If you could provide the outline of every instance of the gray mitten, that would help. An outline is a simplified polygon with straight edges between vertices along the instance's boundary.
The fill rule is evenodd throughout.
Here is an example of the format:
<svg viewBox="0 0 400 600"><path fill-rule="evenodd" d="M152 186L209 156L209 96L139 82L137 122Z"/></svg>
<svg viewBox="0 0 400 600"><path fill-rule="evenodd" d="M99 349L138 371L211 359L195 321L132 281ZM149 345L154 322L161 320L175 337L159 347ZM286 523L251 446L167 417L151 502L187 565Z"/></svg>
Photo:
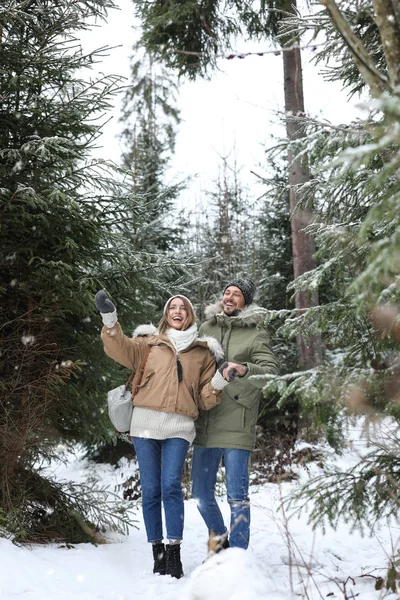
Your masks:
<svg viewBox="0 0 400 600"><path fill-rule="evenodd" d="M95 302L97 308L101 314L103 322L106 326L112 328L116 324L117 320L117 315L115 306L110 299L108 299L106 292L103 290L101 290L96 293L95 298Z"/></svg>
<svg viewBox="0 0 400 600"><path fill-rule="evenodd" d="M97 292L95 296L95 300L96 306L100 313L111 313L115 311L116 309L113 303L109 300L105 291L101 290Z"/></svg>

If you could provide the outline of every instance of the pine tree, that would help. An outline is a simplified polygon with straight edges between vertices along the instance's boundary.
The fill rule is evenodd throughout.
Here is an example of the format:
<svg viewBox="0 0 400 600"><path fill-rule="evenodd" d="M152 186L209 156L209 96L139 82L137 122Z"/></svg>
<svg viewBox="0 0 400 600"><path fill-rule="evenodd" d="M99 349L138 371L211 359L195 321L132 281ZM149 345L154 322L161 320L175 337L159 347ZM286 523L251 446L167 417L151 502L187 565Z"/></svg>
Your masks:
<svg viewBox="0 0 400 600"><path fill-rule="evenodd" d="M296 2L292 0L264 0L260 3L240 0L209 0L200 3L194 0L157 0L151 3L139 2L135 8L143 24L143 39L145 46L180 73L194 79L198 76L206 76L215 65L219 54L225 54L235 38L243 34L257 40L269 37L282 46L286 124L287 137L292 141L303 137L304 129L301 120L292 117L304 114L304 107L301 56L299 45L300 36L296 24L292 25L290 32L281 30L282 23L288 16L296 14ZM302 200L300 193L303 184L310 179L306 157L292 156L290 144L288 147L291 233L293 249L292 253L294 276L297 277L314 268L314 241L307 228L312 216L312 203L307 205ZM320 335L315 331L307 337L307 344L300 332L297 337L299 365L303 368L311 367L321 361ZM298 310L304 310L318 304L318 289L308 290L295 290L295 300Z"/></svg>
<svg viewBox="0 0 400 600"><path fill-rule="evenodd" d="M110 437L111 431L105 409L106 390L125 380L126 375L118 370L104 354L99 337L101 321L94 307L94 293L103 286L117 303L120 321L128 327L139 317L144 303L140 294L157 295L156 275L179 271L170 259L150 253L133 253L130 238L132 218L139 224L143 218L140 203L134 196L123 172L105 161L91 158L91 149L101 133L101 124L122 82L115 76L90 77L91 66L101 58L107 48L84 55L75 38L94 18L103 19L114 5L111 0L33 0L17 4L10 0L0 11L1 36L0 61L1 128L0 133L0 293L1 297L0 362L0 504L14 533L34 540L51 528L70 539L82 539L82 518L75 518L73 507L79 507L83 520L92 513L78 498L35 470L39 462L52 458L55 444L83 442L88 447Z"/></svg>
<svg viewBox="0 0 400 600"><path fill-rule="evenodd" d="M122 165L131 172L131 183L133 192L144 213L138 229L133 222L134 250L144 249L165 252L172 250L179 244L179 228L170 224L174 222L175 211L174 202L182 188L182 184L167 185L165 181L170 159L175 147L176 128L180 121L179 112L176 106L177 84L170 72L154 60L151 54L144 52L139 43L135 43L131 63L130 84L125 91L120 121L123 125L121 137L126 149L122 158Z"/></svg>
<svg viewBox="0 0 400 600"><path fill-rule="evenodd" d="M325 29L326 44L318 60L329 60L335 44L335 54L339 54L341 67L334 72L327 66L327 78L340 78L352 92L362 90L371 96L364 104L364 116L353 123L338 125L307 118L307 136L292 149L299 154L307 152L315 177L305 188L304 193L318 199L317 218L311 227L317 241L317 268L292 284L295 288L319 286L325 288L324 303L304 314L276 312L270 316L285 318L281 332L291 337L301 330L306 334L316 326L324 333L325 351L324 364L320 368L270 379L268 389L279 394L281 404L294 395L299 398L303 411L314 411L315 424L324 424L329 442L342 452L348 413L375 418L380 414L391 415L394 433L388 443L378 444L351 469L345 472L329 470L299 490L295 500L313 498L316 504L309 517L314 525L328 523L336 527L341 518L349 519L358 527L372 528L377 516L399 514L399 478L396 451L399 417L399 321L400 305L398 268L400 220L400 192L399 163L400 159L398 65L395 59L399 48L400 21L387 2L388 13L381 13L383 3L378 2L357 7L343 2L340 7L328 0L327 12L299 19L299 26L320 32Z"/></svg>
<svg viewBox="0 0 400 600"><path fill-rule="evenodd" d="M194 221L185 240L188 252L195 254L198 264L193 274L194 279L190 287L190 296L196 306L198 317L202 320L204 316L204 308L213 300L219 300L224 284L231 279L242 276L253 277L257 282L259 274L256 265L258 246L258 230L255 225L256 211L250 192L242 183L239 169L234 158L232 165L228 155L221 158L218 177L213 183L213 188L205 191L207 198L207 205L197 207L192 221Z"/></svg>
<svg viewBox="0 0 400 600"><path fill-rule="evenodd" d="M315 326L320 326L325 331L327 343L326 364L329 364L330 350L340 351L344 377L349 376L347 383L357 380L363 371L368 381L377 377L382 382L394 341L385 324L385 309L382 305L383 301L397 303L396 289L392 284L396 277L395 256L397 249L396 235L398 219L395 215L398 201L398 181L394 174L398 159L398 139L392 124L397 122L397 94L382 92L378 100L366 104L366 119L349 125L336 126L310 119L308 123L306 150L316 176L305 188L304 193L319 198L318 221L311 227L318 241L318 268L295 281L292 287L298 289L324 285L329 287L330 292L322 306L302 315L291 314L283 329L290 335L299 330L312 331ZM347 84L348 62L343 60L343 79ZM298 153L304 153L305 145L300 143L293 150ZM360 71L353 81L354 86L363 76ZM352 53L347 44L343 44L343 52ZM331 44L330 27L327 37L327 47ZM331 386L333 395L341 389ZM379 77L383 81L386 76L385 70ZM375 87L370 87L371 95L375 94ZM373 394L376 398L376 388L372 385ZM357 15L350 13L357 23ZM372 47L377 43L375 35ZM307 19L302 20L304 28ZM347 371L351 365L353 372Z"/></svg>

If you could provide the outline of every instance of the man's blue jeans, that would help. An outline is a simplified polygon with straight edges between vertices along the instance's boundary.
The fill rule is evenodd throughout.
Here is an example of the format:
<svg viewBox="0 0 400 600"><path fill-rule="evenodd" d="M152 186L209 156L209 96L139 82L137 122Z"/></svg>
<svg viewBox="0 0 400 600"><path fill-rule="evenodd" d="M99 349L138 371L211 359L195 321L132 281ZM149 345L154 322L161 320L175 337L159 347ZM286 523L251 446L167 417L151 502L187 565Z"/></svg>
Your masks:
<svg viewBox="0 0 400 600"><path fill-rule="evenodd" d="M184 464L189 444L186 440L179 438L172 438L161 440L133 437L133 442L139 466L142 495L142 508L148 542L155 542L163 539L161 501L164 507L167 539L182 540L184 520L184 506L181 483Z"/></svg>
<svg viewBox="0 0 400 600"><path fill-rule="evenodd" d="M231 511L229 542L230 546L248 549L250 533L250 506L248 494L249 480L249 467L250 451L230 448L209 448L195 447L193 452L192 469L192 492L200 512L208 528L209 532L213 531L215 535L223 535L227 532L222 515L215 498L215 488L220 461L223 456L225 464L227 496Z"/></svg>

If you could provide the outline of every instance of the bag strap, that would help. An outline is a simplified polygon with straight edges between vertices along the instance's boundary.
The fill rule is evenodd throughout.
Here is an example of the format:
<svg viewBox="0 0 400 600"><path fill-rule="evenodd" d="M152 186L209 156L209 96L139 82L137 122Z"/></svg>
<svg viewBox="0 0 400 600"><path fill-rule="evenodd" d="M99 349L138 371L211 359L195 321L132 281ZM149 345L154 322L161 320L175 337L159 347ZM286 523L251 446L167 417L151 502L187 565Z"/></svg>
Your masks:
<svg viewBox="0 0 400 600"><path fill-rule="evenodd" d="M132 370L132 371L125 385L125 386L127 390L132 382L132 381L136 374L136 371Z"/></svg>
<svg viewBox="0 0 400 600"><path fill-rule="evenodd" d="M145 367L150 351L150 345L147 345L147 346L143 360L140 369L136 372L132 372L132 373L129 379L127 386L131 383L135 376L137 375L137 379L136 379L134 387L132 390L132 399L133 399L137 392L137 391L142 379Z"/></svg>

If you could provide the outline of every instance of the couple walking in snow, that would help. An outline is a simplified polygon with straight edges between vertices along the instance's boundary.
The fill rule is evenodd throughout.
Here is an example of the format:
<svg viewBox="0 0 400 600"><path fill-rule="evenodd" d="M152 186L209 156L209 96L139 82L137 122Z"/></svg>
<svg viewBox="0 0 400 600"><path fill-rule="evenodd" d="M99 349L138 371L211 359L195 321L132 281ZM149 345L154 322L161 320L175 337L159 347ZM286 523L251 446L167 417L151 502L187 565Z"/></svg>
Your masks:
<svg viewBox="0 0 400 600"><path fill-rule="evenodd" d="M210 535L215 536L219 549L231 546L248 548L250 533L250 517L248 464L255 440L255 429L261 392L254 380L248 380L252 375L276 372L277 368L265 330L258 327L263 318L253 301L256 288L251 280L242 278L227 282L221 301L207 308L205 321L198 330L192 302L182 294L173 296L167 301L157 330L151 325L138 328L132 337L125 336L117 319L116 308L103 290L96 293L96 305L105 323L101 333L105 351L115 361L135 371L144 366L142 379L133 399L134 407L130 431L139 466L142 495L142 506L147 538L152 545L154 564L153 572L179 578L183 576L180 547L183 536L184 508L181 486L183 468L189 446L194 445L192 465L192 492ZM231 512L230 530L226 527L214 496L218 470L222 457L225 465L227 494ZM162 504L164 508L167 544L163 542Z"/></svg>

